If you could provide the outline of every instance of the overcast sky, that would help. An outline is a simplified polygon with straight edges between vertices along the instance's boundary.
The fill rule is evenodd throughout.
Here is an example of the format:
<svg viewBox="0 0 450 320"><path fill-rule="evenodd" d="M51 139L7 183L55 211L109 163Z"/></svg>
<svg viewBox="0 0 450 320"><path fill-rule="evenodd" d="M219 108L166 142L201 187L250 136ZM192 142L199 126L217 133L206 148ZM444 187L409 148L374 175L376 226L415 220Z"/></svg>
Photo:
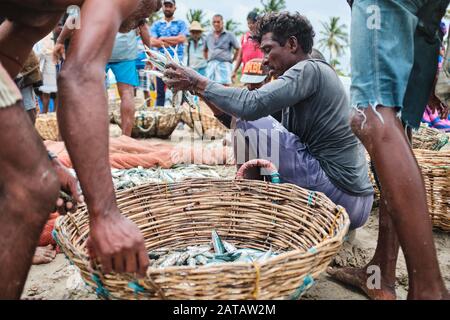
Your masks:
<svg viewBox="0 0 450 320"><path fill-rule="evenodd" d="M222 14L225 19L232 19L241 23L241 29L246 29L246 15L254 8L260 6L260 0L177 0L177 9L176 16L181 19L186 19L186 15L189 9L203 9L209 19L216 13ZM310 20L316 32L315 43L321 38L320 31L322 30L321 21L328 21L331 16L337 16L341 18L341 22L347 25L348 33L350 29L350 8L345 0L286 0L287 6L287 10L292 11L297 11L307 16ZM341 60L342 66L345 71L349 73L349 54L347 53Z"/></svg>

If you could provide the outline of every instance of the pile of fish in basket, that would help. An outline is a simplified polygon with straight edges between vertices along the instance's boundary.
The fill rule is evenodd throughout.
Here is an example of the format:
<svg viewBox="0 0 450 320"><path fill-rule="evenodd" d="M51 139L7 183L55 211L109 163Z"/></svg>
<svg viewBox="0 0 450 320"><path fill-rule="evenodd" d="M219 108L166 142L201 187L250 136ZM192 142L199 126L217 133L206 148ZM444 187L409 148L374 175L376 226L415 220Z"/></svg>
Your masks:
<svg viewBox="0 0 450 320"><path fill-rule="evenodd" d="M173 250L169 248L156 250L149 252L149 256L152 268L165 268L175 266L189 266L191 267L213 265L222 263L239 262L262 263L273 257L278 255L271 250L264 251L253 249L238 249L232 244L221 239L216 230L212 230L212 240L210 245L194 246L190 246L185 249Z"/></svg>

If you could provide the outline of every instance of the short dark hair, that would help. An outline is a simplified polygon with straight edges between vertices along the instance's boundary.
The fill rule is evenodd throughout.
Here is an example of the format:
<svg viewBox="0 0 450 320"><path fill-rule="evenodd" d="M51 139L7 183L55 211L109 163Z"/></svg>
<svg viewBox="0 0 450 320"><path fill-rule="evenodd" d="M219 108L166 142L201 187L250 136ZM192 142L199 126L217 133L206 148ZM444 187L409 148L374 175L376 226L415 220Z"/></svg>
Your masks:
<svg viewBox="0 0 450 320"><path fill-rule="evenodd" d="M251 11L247 16L247 20L249 20L253 22L256 22L258 19L258 13L255 11Z"/></svg>
<svg viewBox="0 0 450 320"><path fill-rule="evenodd" d="M220 14L216 14L212 17L214 18L218 17L219 18L223 21L224 21L224 19L222 15Z"/></svg>
<svg viewBox="0 0 450 320"><path fill-rule="evenodd" d="M278 42L282 46L284 46L290 37L296 37L305 54L309 54L311 53L314 42L315 33L311 24L306 17L298 13L280 12L282 13L268 13L258 19L257 26L257 31L254 39L260 43L263 36L268 33L273 33L273 39Z"/></svg>

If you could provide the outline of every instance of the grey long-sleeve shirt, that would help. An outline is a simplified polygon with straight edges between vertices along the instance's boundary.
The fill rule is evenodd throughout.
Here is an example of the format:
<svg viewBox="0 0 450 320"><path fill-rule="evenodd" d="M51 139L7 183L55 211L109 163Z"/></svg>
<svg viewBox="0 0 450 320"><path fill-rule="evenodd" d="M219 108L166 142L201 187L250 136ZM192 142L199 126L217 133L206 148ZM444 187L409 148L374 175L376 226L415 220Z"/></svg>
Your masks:
<svg viewBox="0 0 450 320"><path fill-rule="evenodd" d="M274 113L283 109L282 123L285 128L299 137L302 143L306 145L310 153L319 161L322 168L333 183L342 190L350 194L363 196L373 194L373 188L368 176L368 169L363 147L351 130L350 123L350 105L344 88L337 74L326 62L319 60L305 60L297 64L287 71L281 77L257 90L251 91L244 89L224 87L216 83L210 82L205 90L204 97L213 103L223 111L229 114L244 120L256 120Z"/></svg>

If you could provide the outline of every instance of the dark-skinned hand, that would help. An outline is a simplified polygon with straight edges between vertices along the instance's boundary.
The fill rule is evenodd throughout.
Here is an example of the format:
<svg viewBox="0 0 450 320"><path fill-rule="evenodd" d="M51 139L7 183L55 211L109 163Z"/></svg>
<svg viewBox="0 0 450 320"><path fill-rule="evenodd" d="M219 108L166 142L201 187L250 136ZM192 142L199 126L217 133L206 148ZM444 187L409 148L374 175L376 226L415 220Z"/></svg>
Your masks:
<svg viewBox="0 0 450 320"><path fill-rule="evenodd" d="M100 263L104 273L108 274L113 271L117 273L136 273L140 276L145 277L149 262L148 254L146 250L143 236L137 226L118 212L106 215L100 218L91 219L90 224L90 232L87 244L88 251L91 259L92 267L96 263Z"/></svg>
<svg viewBox="0 0 450 320"><path fill-rule="evenodd" d="M197 84L201 81L206 79L194 70L190 68L178 65L173 63L166 64L166 70L164 73L164 79L163 79L167 86L175 91L195 91Z"/></svg>
<svg viewBox="0 0 450 320"><path fill-rule="evenodd" d="M78 188L78 179L72 175L68 169L56 158L51 160L52 165L56 172L61 186L61 191L56 203L56 209L59 214L64 215L68 212L74 213L77 209L78 205L84 202L84 198L80 192Z"/></svg>

